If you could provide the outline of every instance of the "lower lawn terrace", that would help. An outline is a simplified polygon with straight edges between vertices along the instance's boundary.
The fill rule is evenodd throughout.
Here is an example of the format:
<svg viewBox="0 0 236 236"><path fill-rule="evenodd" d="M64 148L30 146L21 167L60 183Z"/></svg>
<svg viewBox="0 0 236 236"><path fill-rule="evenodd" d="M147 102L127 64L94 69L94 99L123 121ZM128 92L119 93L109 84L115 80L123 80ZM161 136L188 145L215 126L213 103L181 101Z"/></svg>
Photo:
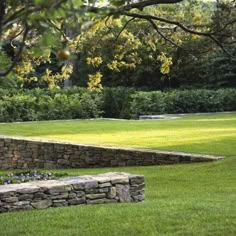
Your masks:
<svg viewBox="0 0 236 236"><path fill-rule="evenodd" d="M123 167L83 169L59 169L52 171L58 174L77 175L98 174L108 172L126 172L144 175L146 184L145 195L145 202L135 204L129 203L80 206L8 213L0 215L0 235L78 235L89 236L138 235L142 236L161 235L236 235L236 113L221 113L223 114L199 115L186 115L177 119L155 120L81 120L67 121L33 122L0 124L0 135L7 136L12 136L61 141L84 144L135 148L173 151L224 156L224 160L206 163L169 165L138 167ZM0 175L10 171L1 170Z"/></svg>

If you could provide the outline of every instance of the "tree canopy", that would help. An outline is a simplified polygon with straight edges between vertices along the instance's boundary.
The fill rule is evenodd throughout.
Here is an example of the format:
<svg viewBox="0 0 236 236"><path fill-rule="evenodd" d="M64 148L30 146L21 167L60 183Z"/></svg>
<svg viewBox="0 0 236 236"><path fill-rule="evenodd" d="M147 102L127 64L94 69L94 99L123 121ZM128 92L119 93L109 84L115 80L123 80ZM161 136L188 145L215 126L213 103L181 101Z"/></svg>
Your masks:
<svg viewBox="0 0 236 236"><path fill-rule="evenodd" d="M194 0L189 1L177 0L114 0L105 1L89 0L21 0L17 1L11 0L1 0L0 5L0 77L8 76L14 70L20 78L29 73L33 74L36 65L51 63L53 53L61 61L67 60L70 52L72 56L66 66L60 67L60 73L54 74L49 70L45 72L44 79L49 83L55 79L68 78L73 70L71 60L77 59L78 53L85 51L91 53L86 58L87 63L96 68L102 65L103 60L107 60L106 66L112 71L136 67L140 62L140 55L141 45L146 43L145 49L152 48L157 49L155 37L162 41L162 50L158 49L157 59L160 65L160 70L164 76L169 73L169 66L174 63L166 53L173 48L190 53L198 50L188 42L196 38L196 46L201 42L201 50L211 50L220 49L230 58L234 56L231 49L235 47L236 41L235 37L236 29L236 4L234 0L211 1L207 2ZM115 44L112 59L108 53L102 58L93 51L99 51L97 47L106 46L112 39ZM90 86L98 86L102 76L98 70L90 75ZM126 48L121 48L124 41L129 42ZM127 53L134 56L128 58ZM31 76L31 81L36 77ZM117 24L117 18L121 19ZM86 46L85 39L89 45Z"/></svg>

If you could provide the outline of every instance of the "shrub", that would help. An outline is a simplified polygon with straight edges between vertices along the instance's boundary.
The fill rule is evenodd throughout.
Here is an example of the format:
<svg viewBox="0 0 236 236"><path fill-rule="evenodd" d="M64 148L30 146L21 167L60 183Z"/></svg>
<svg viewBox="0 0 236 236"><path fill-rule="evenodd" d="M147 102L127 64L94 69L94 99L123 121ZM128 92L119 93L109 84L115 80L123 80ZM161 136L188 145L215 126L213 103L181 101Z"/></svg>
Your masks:
<svg viewBox="0 0 236 236"><path fill-rule="evenodd" d="M132 95L131 99L130 110L130 116L134 118L136 118L140 115L146 115L159 114L163 113L165 108L164 101L165 97L164 93L163 93L159 91L154 91L156 92L138 92Z"/></svg>
<svg viewBox="0 0 236 236"><path fill-rule="evenodd" d="M37 120L35 103L36 99L37 98L26 95L16 95L18 96L7 97L9 96L4 96L0 102L0 121L3 122L22 121L26 121Z"/></svg>
<svg viewBox="0 0 236 236"><path fill-rule="evenodd" d="M166 113L187 113L210 112L232 111L236 110L236 89L229 89L211 90L201 89L199 90L175 90L167 92L153 91L155 92L137 92L132 96L132 100L130 104L130 112L131 117L136 118L140 115L148 115Z"/></svg>
<svg viewBox="0 0 236 236"><path fill-rule="evenodd" d="M178 90L167 93L165 97L165 112L168 113L189 113L204 112L208 112L223 111L222 105L221 103L221 99L218 95L217 97L216 94L213 90L189 90L179 91Z"/></svg>
<svg viewBox="0 0 236 236"><path fill-rule="evenodd" d="M64 94L64 90L58 92L49 90L43 90L38 89L29 91L19 90L15 94L3 92L0 98L0 122L26 121L35 120L52 120L65 119L88 118L95 118L100 117L102 113L101 109L102 101L102 96L99 94L90 92L84 89L84 93L81 89L72 89L72 92L66 89ZM76 93L79 91L81 93Z"/></svg>
<svg viewBox="0 0 236 236"><path fill-rule="evenodd" d="M72 88L47 90L45 89L23 90L6 90L0 89L0 122L26 121L43 120L73 119L84 118L95 118L103 116L110 118L137 118L141 115L147 115L169 113L188 113L203 112L236 111L236 89L229 89L209 90L205 89L193 90L175 90L163 92L159 91L153 91L149 92L137 91L131 88L106 88L101 92L93 92L89 91L84 88L72 87Z"/></svg>
<svg viewBox="0 0 236 236"><path fill-rule="evenodd" d="M226 111L236 111L236 90L234 89L220 89L216 91L217 96L221 98L222 106L225 112Z"/></svg>
<svg viewBox="0 0 236 236"><path fill-rule="evenodd" d="M103 91L103 104L102 108L104 112L104 116L110 118L130 118L130 114L129 105L131 97L131 96L135 91L135 90L131 88L118 87L116 88L105 88Z"/></svg>

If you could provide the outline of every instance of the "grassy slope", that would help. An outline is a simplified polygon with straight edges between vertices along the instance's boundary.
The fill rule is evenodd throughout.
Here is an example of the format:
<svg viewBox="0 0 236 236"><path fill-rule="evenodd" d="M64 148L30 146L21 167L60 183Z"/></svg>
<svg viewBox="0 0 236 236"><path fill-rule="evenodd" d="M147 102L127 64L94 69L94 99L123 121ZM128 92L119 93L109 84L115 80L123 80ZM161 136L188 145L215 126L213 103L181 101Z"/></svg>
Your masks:
<svg viewBox="0 0 236 236"><path fill-rule="evenodd" d="M74 207L4 214L0 215L0 235L78 235L89 236L93 235L100 236L127 235L131 236L174 235L236 235L236 131L236 115L218 115L216 116L188 117L184 119L171 121L154 121L140 122L131 121L127 122L119 121L89 121L41 123L0 125L0 134L13 134L37 137L68 139L85 143L91 143L117 145L127 145L148 148L153 148L225 155L226 159L220 162L186 165L118 168L94 169L81 169L67 170L71 175L79 174L101 173L107 171L124 171L144 174L146 179L146 199L144 203L136 204L115 204Z"/></svg>
<svg viewBox="0 0 236 236"><path fill-rule="evenodd" d="M124 146L156 149L177 150L191 152L199 152L216 154L233 155L232 151L236 148L236 114L221 114L223 115L195 116L188 116L183 119L173 120L145 121L106 121L102 120L94 121L79 121L37 122L5 124L0 124L0 134L24 136L35 138L41 138L57 140L62 140L90 144L95 144L119 146Z"/></svg>

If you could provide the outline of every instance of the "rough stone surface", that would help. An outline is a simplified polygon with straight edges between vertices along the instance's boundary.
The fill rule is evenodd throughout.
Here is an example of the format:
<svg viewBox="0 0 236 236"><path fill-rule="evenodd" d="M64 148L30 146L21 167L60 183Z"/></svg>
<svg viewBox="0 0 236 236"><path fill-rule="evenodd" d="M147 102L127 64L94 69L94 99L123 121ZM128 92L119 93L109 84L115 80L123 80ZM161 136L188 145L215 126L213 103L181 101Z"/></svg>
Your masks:
<svg viewBox="0 0 236 236"><path fill-rule="evenodd" d="M135 166L158 165L167 164L188 163L212 161L222 159L224 157L217 157L206 155L187 154L185 153L148 150L125 149L106 147L84 145L49 141L39 141L27 139L13 138L0 136L0 169L11 169L15 168L19 169L32 168L47 168L51 169L56 168L79 168L100 167L123 166ZM97 179L97 184L101 184L106 183L103 178ZM86 185L87 188L96 183L93 182ZM84 188L79 183L78 188Z"/></svg>
<svg viewBox="0 0 236 236"><path fill-rule="evenodd" d="M44 209L50 207L52 204L52 200L40 200L42 201L33 202L32 201L30 205L34 207L35 208L40 209Z"/></svg>
<svg viewBox="0 0 236 236"><path fill-rule="evenodd" d="M112 187L110 188L109 189L108 194L108 198L115 198L116 196L116 187Z"/></svg>
<svg viewBox="0 0 236 236"><path fill-rule="evenodd" d="M120 202L130 202L131 200L130 190L130 186L128 185L117 184L116 187L117 196L118 196Z"/></svg>
<svg viewBox="0 0 236 236"><path fill-rule="evenodd" d="M63 207L72 205L87 204L115 203L120 202L139 202L144 200L144 189L145 185L144 180L144 176L140 175L134 175L126 173L115 173L111 172L109 173L92 176L68 177L57 180L36 181L27 183L4 185L0 185L0 213L20 210L41 209L52 207Z"/></svg>

